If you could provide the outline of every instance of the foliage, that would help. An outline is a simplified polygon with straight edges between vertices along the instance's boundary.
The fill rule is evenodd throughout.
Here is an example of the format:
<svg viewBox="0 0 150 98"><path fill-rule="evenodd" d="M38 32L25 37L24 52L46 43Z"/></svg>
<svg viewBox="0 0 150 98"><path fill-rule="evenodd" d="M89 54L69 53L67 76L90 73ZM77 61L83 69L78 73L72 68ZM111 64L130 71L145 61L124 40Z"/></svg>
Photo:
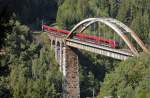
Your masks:
<svg viewBox="0 0 150 98"><path fill-rule="evenodd" d="M53 57L54 57L53 51L50 48L48 40L43 33L42 36L36 38L32 36L30 29L16 20L20 20L22 23L27 24L30 28L39 29L41 22L47 23L55 21L55 17L58 25L62 28L67 29L71 29L76 24L80 21L86 18L91 17L112 17L117 19L121 21L126 24L134 30L146 44L148 46L150 42L150 7L150 0L21 0L15 0L11 2L11 0L6 0L1 2L0 10L0 28L1 32L0 41L1 45L5 50L7 54L0 57L0 97L4 98L8 98L12 97L17 98L56 98L60 97L61 87L61 76L58 71L58 67ZM109 95L117 96L121 96L124 98L148 98L149 94L149 79L146 77L149 76L149 60L148 62L149 56L144 56L140 58L134 58L128 61L117 64L115 64L119 62L105 57L85 52L82 52L86 58L81 57L80 76L81 97L92 96L93 89L95 89L96 95L99 93L99 88L102 86L100 93L100 96ZM106 27L102 27L104 32L109 29Z"/></svg>
<svg viewBox="0 0 150 98"><path fill-rule="evenodd" d="M114 96L114 98L116 98L116 96L120 96L122 98L149 98L150 88L149 83L150 85L150 81L149 77L150 73L150 69L149 62L150 64L149 58L150 60L150 54L146 55L147 54L141 54L140 57L135 57L124 62L121 62L118 67L114 71L107 75L102 86L100 93L100 98L103 98L105 96Z"/></svg>
<svg viewBox="0 0 150 98"><path fill-rule="evenodd" d="M110 72L115 69L114 68L115 66L118 61L115 61L112 59L105 57L95 54L89 53L90 52L85 52L81 51L83 52L79 53L78 54L80 65L80 72L79 70L80 76L80 90L81 98L84 98L88 96L88 97L92 97L93 95L93 90L95 95L96 96L99 92L99 88L100 88L102 83L104 80L105 74L109 73Z"/></svg>
<svg viewBox="0 0 150 98"><path fill-rule="evenodd" d="M54 59L54 55L48 42L45 41L46 40L48 41L47 36L45 39L44 35L40 37L44 39L44 40L39 42L38 39L33 38L33 37L28 27L24 25L21 25L21 23L17 21L12 19L9 23L9 27L11 28L7 34L7 37L5 43L5 49L6 53L4 58L4 55L1 59L1 68L5 68L6 72L1 73L0 88L1 86L0 93L0 97L5 98L10 98L8 97L17 98L57 98L61 93L61 75L58 70L58 66Z"/></svg>
<svg viewBox="0 0 150 98"><path fill-rule="evenodd" d="M93 17L112 17L117 19L121 21L127 25L135 31L146 45L148 46L149 45L150 33L150 28L149 30L150 24L150 8L149 10L150 1L148 0L64 0L64 2L59 6L57 16L57 21L56 21L59 26L64 29L72 29L74 25L78 23L80 21L86 18ZM81 63L80 70L81 97L90 96L92 96L92 90L94 87L97 91L96 93L98 93L97 86L99 88L104 79L104 81L104 83L107 82L104 78L106 73L107 74L112 71L112 73L114 72L114 68L116 68L121 65L118 65L115 61L108 58L99 56L95 56L91 54L87 55L88 54L87 52L83 53L88 59L83 59L83 57L79 58L83 61L86 61L83 63ZM130 86L126 88L125 88L127 92L123 95L127 94L130 95L132 91ZM101 32L109 32L108 28L103 26L100 31ZM94 86L90 84L92 80L88 77L89 75L94 77ZM116 87L120 88L118 87L119 86L114 84L113 87L114 91L116 91ZM143 93L139 96L144 96L142 94L148 92L146 91L142 91ZM120 85L122 89L121 88L120 92L124 90L125 89ZM109 93L115 93L110 90L107 89ZM115 83L112 80L111 84ZM95 63L89 63L89 61L93 62ZM119 72L115 75L118 76ZM133 39L131 41L134 43ZM129 70L125 68L124 70ZM89 30L85 31L88 32L88 31ZM113 78L110 76L109 76L109 77ZM137 62L139 61L134 61Z"/></svg>
<svg viewBox="0 0 150 98"><path fill-rule="evenodd" d="M62 5L61 4L58 10L57 18L57 22L59 25L60 26L64 28L70 29L77 23L85 18L99 16L109 16L106 14L108 10L107 6L108 7L109 7L108 3L104 1L100 0L101 1L95 0L91 1L91 0L65 0Z"/></svg>
<svg viewBox="0 0 150 98"><path fill-rule="evenodd" d="M76 24L80 21L86 18L93 17L112 17L117 19L128 25L130 27L140 36L145 43L148 43L149 39L149 35L150 29L149 30L150 22L150 13L149 15L150 10L148 6L150 5L150 1L148 0L137 0L139 1L133 0L128 1L126 0L86 0L64 0L63 4L61 4L58 10L57 17L57 21L56 21L59 26L66 29L71 29ZM107 29L109 28L104 28Z"/></svg>

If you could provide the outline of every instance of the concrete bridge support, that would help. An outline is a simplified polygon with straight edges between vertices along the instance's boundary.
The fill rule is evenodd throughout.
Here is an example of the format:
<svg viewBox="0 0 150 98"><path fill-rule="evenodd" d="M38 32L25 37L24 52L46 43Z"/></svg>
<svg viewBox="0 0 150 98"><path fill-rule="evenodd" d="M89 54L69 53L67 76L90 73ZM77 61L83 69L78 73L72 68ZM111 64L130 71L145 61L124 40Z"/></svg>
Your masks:
<svg viewBox="0 0 150 98"><path fill-rule="evenodd" d="M63 98L80 98L80 94L79 81L79 70L78 61L78 57L72 49L66 46L66 47L63 48L63 53L64 51L63 56L63 71L64 77L63 92L64 90L63 94Z"/></svg>
<svg viewBox="0 0 150 98"><path fill-rule="evenodd" d="M63 98L80 98L80 94L79 79L79 70L78 61L78 57L74 51L74 49L67 46L64 46L64 45L63 41L57 39L53 40L52 38L51 43L51 47L54 48L55 56L56 61L57 61L60 66L59 68L60 70L63 74L63 82L62 86L63 92Z"/></svg>

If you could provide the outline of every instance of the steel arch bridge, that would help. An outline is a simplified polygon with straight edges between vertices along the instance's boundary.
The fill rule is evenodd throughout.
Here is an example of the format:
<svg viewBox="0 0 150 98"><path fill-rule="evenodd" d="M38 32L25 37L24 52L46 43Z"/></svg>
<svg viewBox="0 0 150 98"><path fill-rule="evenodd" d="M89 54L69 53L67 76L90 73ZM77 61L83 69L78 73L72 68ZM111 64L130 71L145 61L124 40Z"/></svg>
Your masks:
<svg viewBox="0 0 150 98"><path fill-rule="evenodd" d="M130 35L140 47L143 51L144 52L148 52L148 51L144 44L134 31L132 30L127 26L121 22L117 20L112 18L101 17L99 18L89 18L84 20L80 22L76 25L74 27L70 32L67 37L67 41L68 40L72 39L74 35L76 35L77 32L73 32L75 31L79 28L80 28L79 32L77 33L81 33L82 32L91 25L97 22L98 22L102 23L106 25L115 31L115 33L117 33L123 40L129 48L131 51L133 55L138 55L138 51L134 45L129 39L127 35L126 37L126 33L130 34ZM79 27L81 27L82 25L82 28Z"/></svg>
<svg viewBox="0 0 150 98"><path fill-rule="evenodd" d="M133 42L132 42L127 34L131 36L131 37L139 46L142 50L144 52L148 52L148 51L144 44L134 31L121 22L115 19L109 18L99 17L101 18L89 18L82 21L75 25L71 31L64 30L60 30L53 27L49 27L48 25L42 25L42 29L48 33L48 36L51 42L51 46L54 48L55 52L55 57L60 66L60 70L62 73L64 78L63 83L63 98L80 98L80 94L79 77L78 55L73 50L80 49L92 52L98 54L121 60L125 60L130 57L137 56L138 56L139 52L137 48ZM116 41L111 39L103 38L96 35L92 36L94 35L83 34L84 30L86 32L87 29L95 23L100 23L104 24L109 28L111 28L114 32L116 34L122 39L125 44L128 48L128 51L123 50L126 48L122 47L119 50L117 47L107 46L103 45L103 43L113 45L115 45ZM72 49L72 48L76 48L77 49ZM99 41L101 42L99 45Z"/></svg>
<svg viewBox="0 0 150 98"><path fill-rule="evenodd" d="M53 33L52 35L52 32L51 35L50 34L49 32L50 37L51 36L55 33L57 35L61 34L62 35L67 35L62 37L64 37L63 40L64 45L80 49L92 52L103 55L117 59L124 60L128 58L129 57L136 56L140 53L135 45L135 43L139 46L142 50L144 52L148 52L148 51L144 44L141 40L136 33L127 26L121 22L115 19L111 18L104 17L100 17L98 18L89 18L82 21L75 25L71 31L61 30L59 30L55 28L43 26L41 27L45 30L52 31ZM82 34L86 29L96 23L101 23L105 25L109 28L111 28L114 32L116 34L120 37L127 46L129 49L126 51L125 51L122 49L118 49L115 47L107 47L102 45L89 42L88 40L95 40L100 39L98 36L94 35L95 36L90 36L86 34ZM116 44L114 40L105 38L103 41L102 39L103 43L105 39L106 39L105 43L109 43L114 44L114 43ZM89 39L85 41L81 40L82 38L87 39ZM130 39L134 40L135 42L133 44ZM131 36L131 38L128 37ZM128 34L129 36L126 35Z"/></svg>

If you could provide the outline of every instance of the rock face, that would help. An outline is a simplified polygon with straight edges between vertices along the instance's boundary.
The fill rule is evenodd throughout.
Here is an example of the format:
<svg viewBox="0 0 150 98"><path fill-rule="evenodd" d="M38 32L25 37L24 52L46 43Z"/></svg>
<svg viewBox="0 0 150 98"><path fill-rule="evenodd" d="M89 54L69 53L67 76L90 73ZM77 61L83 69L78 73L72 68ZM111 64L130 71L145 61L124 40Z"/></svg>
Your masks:
<svg viewBox="0 0 150 98"><path fill-rule="evenodd" d="M56 0L0 0L0 15L6 8L8 9L16 14L17 18L18 19L23 23L29 26L34 29L37 28L35 29L39 28L39 27L42 22L42 20L46 23L47 23L51 22L50 23L54 22L56 17L57 11L57 4Z"/></svg>
<svg viewBox="0 0 150 98"><path fill-rule="evenodd" d="M51 22L55 21L55 19L57 11L57 4L55 0L22 0L24 1L20 0L16 0L17 2L15 3L16 9L16 13L20 20L22 20L25 24L29 24L30 26L34 28L35 27L36 27L41 24L42 20L47 23L47 22Z"/></svg>
<svg viewBox="0 0 150 98"><path fill-rule="evenodd" d="M13 5L12 0L0 0L0 18L6 13L8 13L7 9L8 10L9 8L9 12L12 12L13 8L12 10L13 7L11 6Z"/></svg>
<svg viewBox="0 0 150 98"><path fill-rule="evenodd" d="M45 23L51 23L55 22L55 20L57 12L57 0L0 0L0 29L1 33L0 38L0 43L4 43L4 40L6 36L5 31L8 28L4 28L3 24L8 23L13 14L17 19L18 20L23 24L26 24L28 26L33 30L41 30L41 26L42 22ZM4 45L0 45L1 48ZM14 14L12 13L16 13Z"/></svg>

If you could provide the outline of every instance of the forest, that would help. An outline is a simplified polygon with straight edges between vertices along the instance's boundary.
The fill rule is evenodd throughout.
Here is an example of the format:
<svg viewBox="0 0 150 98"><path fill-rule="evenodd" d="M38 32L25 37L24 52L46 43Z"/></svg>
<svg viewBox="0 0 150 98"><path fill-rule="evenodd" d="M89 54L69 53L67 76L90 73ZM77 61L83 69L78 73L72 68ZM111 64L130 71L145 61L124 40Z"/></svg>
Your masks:
<svg viewBox="0 0 150 98"><path fill-rule="evenodd" d="M54 55L54 51L51 49L47 35L43 33L44 34L36 35L32 33L35 31L40 31L42 22L46 23L50 25L55 25L59 28L70 30L79 22L84 19L91 17L111 17L120 20L128 26L135 31L145 44L148 49L150 48L150 0L20 0L0 0L0 51L4 50L5 54L0 56L0 98L61 98L62 94L62 74L59 70L59 66L56 61ZM94 96L98 98L104 98L104 96L113 96L113 98L121 97L119 98L149 98L150 94L150 53L142 53L137 57L130 58L125 61L120 61L99 55L83 51L82 50L79 56L80 78L80 94L81 98L92 97L93 95L93 88L95 92Z"/></svg>

